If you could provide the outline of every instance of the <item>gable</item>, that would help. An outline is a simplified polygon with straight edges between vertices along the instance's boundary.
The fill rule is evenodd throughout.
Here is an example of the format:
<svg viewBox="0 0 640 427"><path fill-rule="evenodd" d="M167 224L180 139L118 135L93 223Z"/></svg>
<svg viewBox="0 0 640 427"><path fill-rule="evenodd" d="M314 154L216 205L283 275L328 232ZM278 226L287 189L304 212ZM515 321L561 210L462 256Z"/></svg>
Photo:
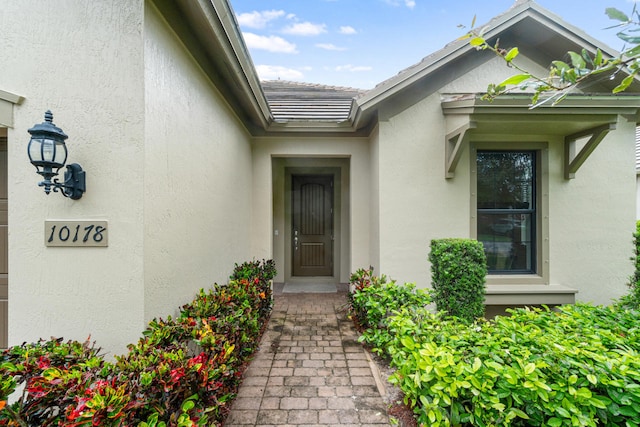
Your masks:
<svg viewBox="0 0 640 427"><path fill-rule="evenodd" d="M484 37L492 46L498 39L500 45L506 49L517 46L522 54L545 69L556 59L563 59L568 51L580 51L584 48L593 55L599 47L605 57L613 57L617 55L616 51L592 38L581 30L571 25L533 1L517 1L513 7L480 28L485 28ZM494 53L488 51L482 52L469 45L468 40L456 40L438 51L426 57L419 63L402 71L396 76L380 84L360 99L359 103L363 117L367 117L369 111L375 110L387 103L399 108L406 108L421 99L437 91L463 74L473 72L484 63L496 58ZM583 90L593 93L602 93L611 94L611 90L621 82L627 73L617 73L611 80L609 75L602 75ZM640 92L640 81L636 81L626 92L631 93ZM505 69L515 72L504 64ZM491 80L487 83L498 83Z"/></svg>

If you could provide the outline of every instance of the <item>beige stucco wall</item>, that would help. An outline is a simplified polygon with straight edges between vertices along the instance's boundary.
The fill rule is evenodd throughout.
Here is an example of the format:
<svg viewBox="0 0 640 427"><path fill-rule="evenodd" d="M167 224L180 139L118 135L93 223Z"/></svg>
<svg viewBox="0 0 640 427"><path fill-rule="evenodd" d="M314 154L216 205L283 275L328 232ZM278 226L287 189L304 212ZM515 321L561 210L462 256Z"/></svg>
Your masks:
<svg viewBox="0 0 640 427"><path fill-rule="evenodd" d="M199 289L227 279L235 263L251 259L251 149L248 134L217 91L151 5L125 0L110 2L111 14L103 3L25 1L3 5L0 24L3 30L3 66L0 70L2 89L25 97L23 104L14 107L15 128L8 130L9 161L10 281L9 345L55 336L83 340L89 336L111 355L124 352L128 343L136 341L150 318L176 314L179 306L190 301ZM80 201L72 201L53 193L47 197L36 184L40 180L26 157L27 129L42 120L45 109L52 109L55 123L68 134L69 161L80 163L87 172L87 191ZM109 247L105 248L46 248L44 244L44 220L108 220Z"/></svg>
<svg viewBox="0 0 640 427"><path fill-rule="evenodd" d="M445 145L445 124L440 104L440 93L471 93L484 91L488 83L502 80L513 72L497 59L478 66L471 75L462 76L421 101L398 113L380 114L379 135L373 160L378 164L380 252L380 271L400 281L415 281L420 286L430 286L430 274L427 259L431 239L445 237L469 237L471 218L470 194L471 190L469 147L464 149L453 179L444 179ZM483 140L503 141L517 139L529 141L544 141L549 143L550 283L579 289L577 300L605 303L626 293L625 280L631 272L630 257L632 253L631 236L635 214L634 188L635 182L633 131L635 125L622 119L616 131L607 136L578 172L574 180L566 181L563 176L562 161L563 151L562 136L534 135L518 135L517 130L511 135L483 135ZM530 69L544 72L525 58L520 61Z"/></svg>
<svg viewBox="0 0 640 427"><path fill-rule="evenodd" d="M380 121L379 164L378 168L380 193L379 198L380 262L379 271L401 282L416 282L423 287L430 285L427 259L430 240L436 238L469 236L469 171L460 167L454 180L444 180L444 136L446 132L440 105L440 95L436 93L397 115ZM464 153L460 162L464 164L468 153Z"/></svg>
<svg viewBox="0 0 640 427"><path fill-rule="evenodd" d="M635 201L632 196L635 190L635 149L634 136L635 124L619 118L616 131L609 134L576 173L575 179L567 181L562 176L562 166L560 162L562 150L560 141L552 141L550 161L550 240L551 281L556 283L568 285L581 290L576 296L576 300L603 303L627 293L626 283L633 271L633 265L629 258L633 255L632 234L635 230Z"/></svg>
<svg viewBox="0 0 640 427"><path fill-rule="evenodd" d="M338 280L343 283L347 282L352 269L370 265L369 247L370 243L370 163L368 139L359 137L348 138L298 137L292 136L285 138L256 138L253 142L253 169L254 173L253 214L254 219L253 240L253 254L259 258L275 258L279 274L275 280L283 282L287 276L284 270L286 253L285 240L287 234L285 229L286 223L284 210L285 196L280 190L274 187L274 176L276 184L280 189L284 188L283 171L273 171L272 159L303 159L299 163L289 162L286 166L335 167L340 163L334 159L348 159L348 189L343 189L342 218L342 229L340 245L341 262Z"/></svg>
<svg viewBox="0 0 640 427"><path fill-rule="evenodd" d="M144 247L145 319L174 313L177 307L191 300L199 289L227 281L235 263L251 260L252 182L251 148L248 135L214 86L184 49L151 6L147 6L145 20L145 141L145 236Z"/></svg>
<svg viewBox="0 0 640 427"><path fill-rule="evenodd" d="M143 2L116 0L107 3L66 1L47 2L26 0L21 2L3 1L0 7L0 26L2 33L0 80L3 90L25 96L25 101L14 109L14 127L8 133L9 177L9 282L9 345L53 336L82 340L90 337L111 354L123 351L127 342L137 339L143 324L143 184L144 102L143 79ZM46 109L53 110L55 123L68 134L69 161L80 163L87 172L87 192L80 201L72 201L55 194L47 196L36 184L41 180L29 163L26 151L29 135L26 130L42 120ZM44 244L44 222L48 219L109 220L109 248L46 248Z"/></svg>

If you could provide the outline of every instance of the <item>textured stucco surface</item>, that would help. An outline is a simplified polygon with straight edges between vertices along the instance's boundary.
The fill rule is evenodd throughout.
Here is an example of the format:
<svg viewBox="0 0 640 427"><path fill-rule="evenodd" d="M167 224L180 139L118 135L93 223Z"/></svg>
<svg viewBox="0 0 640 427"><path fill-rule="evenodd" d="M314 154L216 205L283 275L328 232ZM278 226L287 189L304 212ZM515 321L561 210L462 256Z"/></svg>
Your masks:
<svg viewBox="0 0 640 427"><path fill-rule="evenodd" d="M146 103L145 150L145 240L144 249L145 271L145 319L173 314L177 307L190 301L199 289L227 281L235 263L250 260L252 184L251 151L249 136L212 84L152 8L147 6L145 22L145 99Z"/></svg>
<svg viewBox="0 0 640 427"><path fill-rule="evenodd" d="M10 252L9 259L9 345L54 336L83 340L90 336L110 353L123 351L127 342L137 339L143 324L143 186L144 176L143 153L144 130L143 53L143 3L120 0L109 2L47 2L26 0L18 2L2 2L0 17L3 41L0 79L4 90L24 96L26 101L14 108L14 128L8 131ZM36 184L39 180L27 157L28 128L42 121L46 109L53 110L54 122L68 134L69 161L80 163L87 172L87 192L80 201L72 201L53 193L47 197ZM45 248L44 243L44 221L48 219L97 219L109 221L109 248Z"/></svg>

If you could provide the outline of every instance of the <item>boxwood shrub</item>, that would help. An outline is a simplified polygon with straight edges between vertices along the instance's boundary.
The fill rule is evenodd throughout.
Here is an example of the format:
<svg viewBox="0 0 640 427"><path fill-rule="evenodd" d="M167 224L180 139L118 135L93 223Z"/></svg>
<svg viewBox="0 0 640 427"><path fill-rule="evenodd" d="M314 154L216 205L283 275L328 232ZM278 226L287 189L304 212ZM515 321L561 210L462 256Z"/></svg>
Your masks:
<svg viewBox="0 0 640 427"><path fill-rule="evenodd" d="M273 260L238 264L228 284L214 287L208 291L201 290L193 302L182 307L177 318L153 319L137 343L129 345L129 352L108 363L93 344L55 339L12 347L0 354L0 425L40 426L45 425L86 426L137 426L144 427L221 425L228 411L229 402L235 395L243 369L257 345L271 308L271 281L275 275ZM9 404L6 399L22 386L16 402Z"/></svg>
<svg viewBox="0 0 640 427"><path fill-rule="evenodd" d="M431 250L429 254L431 265L433 297L437 309L446 313L451 316L455 316L465 321L470 322L484 315L485 283L487 272L487 265L486 258L482 244L476 240L456 238L431 240Z"/></svg>

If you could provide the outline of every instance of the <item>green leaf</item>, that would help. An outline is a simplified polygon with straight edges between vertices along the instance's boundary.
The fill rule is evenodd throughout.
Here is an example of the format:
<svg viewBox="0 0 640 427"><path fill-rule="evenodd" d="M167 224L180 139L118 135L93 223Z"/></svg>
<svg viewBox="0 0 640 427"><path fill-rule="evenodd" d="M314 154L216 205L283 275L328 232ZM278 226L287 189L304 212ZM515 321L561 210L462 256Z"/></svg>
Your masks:
<svg viewBox="0 0 640 427"><path fill-rule="evenodd" d="M596 398L590 398L588 400L591 405L601 409L606 409L607 407L605 403L600 400Z"/></svg>
<svg viewBox="0 0 640 427"><path fill-rule="evenodd" d="M618 38L631 44L636 44L640 43L640 37L630 35L624 32L620 32L616 34Z"/></svg>
<svg viewBox="0 0 640 427"><path fill-rule="evenodd" d="M635 73L624 78L622 82L612 90L613 93L617 93L625 91L631 84L633 82L635 77Z"/></svg>
<svg viewBox="0 0 640 427"><path fill-rule="evenodd" d="M183 412L187 412L194 408L195 406L195 402L194 404L193 400L186 400L182 405L182 410Z"/></svg>
<svg viewBox="0 0 640 427"><path fill-rule="evenodd" d="M583 60L582 56L575 52L569 51L568 53L571 59L572 64L575 68L579 68L580 69L585 68L586 64L584 58Z"/></svg>
<svg viewBox="0 0 640 427"><path fill-rule="evenodd" d="M558 427L562 425L562 420L556 417L552 417L554 418L550 418L547 422L548 426L553 427Z"/></svg>
<svg viewBox="0 0 640 427"><path fill-rule="evenodd" d="M478 371L481 368L482 364L480 358L476 357L475 358L472 367L472 372L474 373Z"/></svg>
<svg viewBox="0 0 640 427"><path fill-rule="evenodd" d="M529 419L530 417L525 413L521 410L513 407L509 411L515 414L520 418L525 419Z"/></svg>
<svg viewBox="0 0 640 427"><path fill-rule="evenodd" d="M500 85L501 86L514 85L518 85L527 80L531 78L531 75L527 73L523 73L525 74L520 74L512 76L503 81Z"/></svg>
<svg viewBox="0 0 640 427"><path fill-rule="evenodd" d="M504 411L505 407L506 406L502 403L498 402L497 403L493 403L491 406L495 409L501 412Z"/></svg>
<svg viewBox="0 0 640 427"><path fill-rule="evenodd" d="M594 64L597 68L598 67L602 64L603 60L603 58L602 51L599 49L597 49L595 58L594 59Z"/></svg>
<svg viewBox="0 0 640 427"><path fill-rule="evenodd" d="M413 339L412 338L407 336L403 336L400 340L403 346L405 346L408 350L412 351L415 347L415 343Z"/></svg>
<svg viewBox="0 0 640 427"><path fill-rule="evenodd" d="M473 37L469 42L470 45L475 47L483 45L485 43L485 39L481 37Z"/></svg>
<svg viewBox="0 0 640 427"><path fill-rule="evenodd" d="M571 68L568 64L562 61L556 60L554 61L552 61L552 65L559 70L562 71L566 70Z"/></svg>
<svg viewBox="0 0 640 427"><path fill-rule="evenodd" d="M504 58L507 62L511 62L519 53L519 51L517 47L513 47L515 48L510 49L508 53L506 54Z"/></svg>
<svg viewBox="0 0 640 427"><path fill-rule="evenodd" d="M605 14L611 19L623 22L629 22L630 20L628 16L623 12L615 8L611 7L605 9Z"/></svg>
<svg viewBox="0 0 640 427"><path fill-rule="evenodd" d="M623 56L624 55L631 58L636 57L640 55L640 45L639 45L623 52Z"/></svg>
<svg viewBox="0 0 640 427"><path fill-rule="evenodd" d="M530 363L526 365L525 364L524 371L525 375L529 375L534 372L536 368L535 363Z"/></svg>

